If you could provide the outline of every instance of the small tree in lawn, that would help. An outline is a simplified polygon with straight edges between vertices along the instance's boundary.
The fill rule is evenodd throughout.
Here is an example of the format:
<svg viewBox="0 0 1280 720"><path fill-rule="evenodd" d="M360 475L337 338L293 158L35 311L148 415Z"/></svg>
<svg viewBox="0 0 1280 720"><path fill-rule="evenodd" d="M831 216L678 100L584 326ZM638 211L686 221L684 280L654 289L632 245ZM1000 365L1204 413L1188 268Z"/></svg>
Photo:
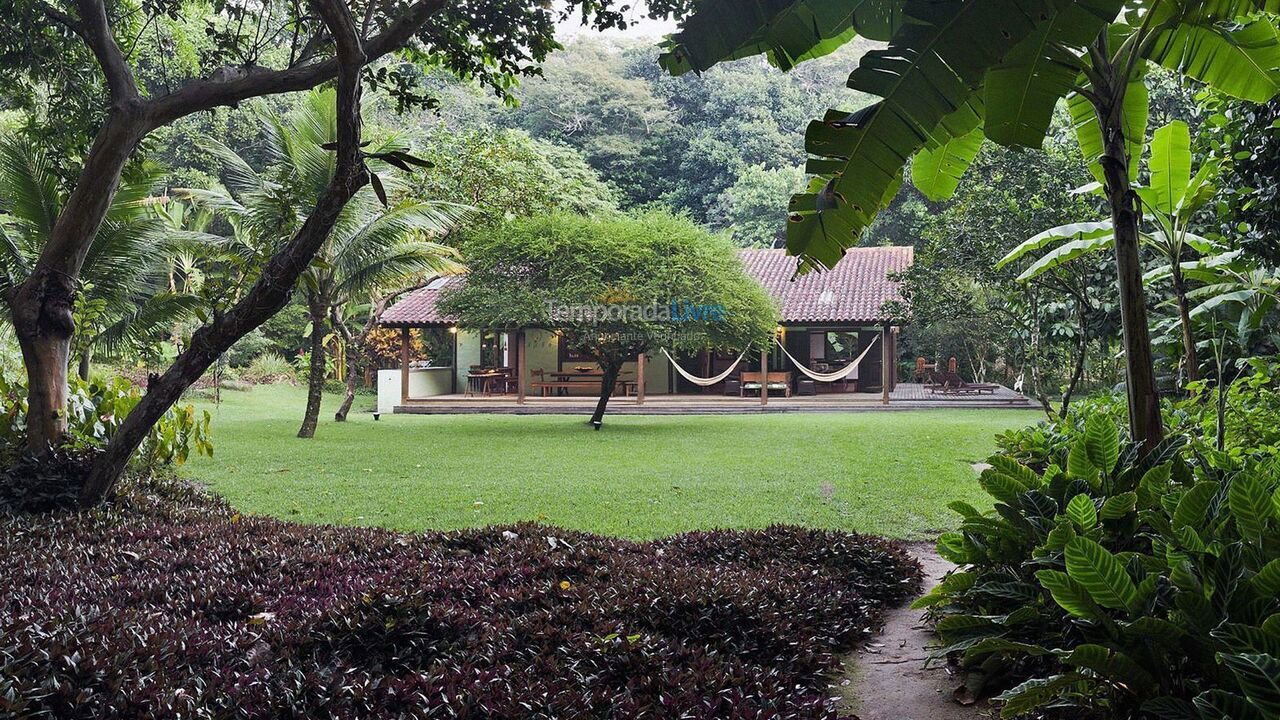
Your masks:
<svg viewBox="0 0 1280 720"><path fill-rule="evenodd" d="M732 350L771 346L779 317L776 306L759 285L745 273L730 242L711 234L687 219L656 212L639 215L592 219L569 214L554 214L505 224L465 242L460 249L469 272L467 280L442 300L441 311L458 317L460 327L479 330L538 328L555 331L567 346L593 356L603 370L599 399L590 423L598 429L623 365L641 353L711 349Z"/></svg>

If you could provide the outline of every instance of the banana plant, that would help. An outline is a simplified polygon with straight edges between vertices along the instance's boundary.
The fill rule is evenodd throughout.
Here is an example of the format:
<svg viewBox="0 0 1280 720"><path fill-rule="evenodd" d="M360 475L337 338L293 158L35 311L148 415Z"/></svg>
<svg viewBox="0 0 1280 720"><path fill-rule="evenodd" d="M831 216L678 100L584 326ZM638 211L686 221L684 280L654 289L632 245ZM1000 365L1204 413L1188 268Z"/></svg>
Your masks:
<svg viewBox="0 0 1280 720"><path fill-rule="evenodd" d="M1135 436L1150 448L1163 435L1139 262L1138 205L1131 187L1149 114L1143 76L1148 64L1157 64L1241 99L1264 103L1280 93L1280 40L1271 13L1280 12L1280 0L754 0L704 0L667 41L660 63L671 73L705 70L718 62L763 53L780 69L827 52L858 33L888 46L863 54L847 85L881 99L852 113L833 109L806 129L807 169L813 176L807 191L791 198L787 250L802 257L802 270L833 266L895 195L908 162L915 157L912 179L927 196L943 199L955 189L984 137L1007 146L1040 147L1058 101L1066 97L1082 151L1102 185L1111 208L1125 337L1131 424Z"/></svg>
<svg viewBox="0 0 1280 720"><path fill-rule="evenodd" d="M1190 232L1189 227L1198 212L1208 205L1218 191L1214 184L1220 169L1217 160L1206 162L1193 175L1189 128L1181 121L1174 121L1156 130L1150 144L1149 179L1147 185L1135 188L1146 220L1153 228L1138 235L1143 243L1153 248L1167 262L1142 276L1145 284L1167 279L1171 282L1180 324L1187 381L1197 380L1199 367L1187 286L1188 249L1205 256L1218 249L1212 241ZM1113 224L1109 219L1092 222L1068 224L1044 231L1023 242L998 261L996 267L1003 267L1033 252L1047 249L1019 275L1018 279L1025 282L1085 255L1110 251L1113 247ZM1096 183L1080 190L1094 190Z"/></svg>
<svg viewBox="0 0 1280 720"><path fill-rule="evenodd" d="M1255 266L1246 262L1236 252L1208 258L1198 263L1190 263L1182 270L1186 275L1205 284L1189 292L1189 298L1199 303L1189 312L1193 318L1221 312L1233 313L1238 343L1243 347L1249 347L1252 336L1261 331L1270 331L1273 345L1280 340L1275 331L1275 323L1269 321L1280 304L1280 270Z"/></svg>

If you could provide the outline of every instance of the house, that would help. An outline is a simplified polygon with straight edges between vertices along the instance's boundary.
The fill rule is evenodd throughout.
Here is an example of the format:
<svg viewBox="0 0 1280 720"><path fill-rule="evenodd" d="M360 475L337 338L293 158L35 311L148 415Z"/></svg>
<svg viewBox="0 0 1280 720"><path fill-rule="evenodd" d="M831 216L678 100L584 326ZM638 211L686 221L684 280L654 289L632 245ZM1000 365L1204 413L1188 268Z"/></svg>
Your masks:
<svg viewBox="0 0 1280 720"><path fill-rule="evenodd" d="M792 394L860 393L887 396L895 384L896 331L884 307L887 302L901 299L892 274L906 269L913 261L912 247L852 248L833 269L796 277L797 259L780 249L744 249L739 252L745 268L777 302L782 315L778 344L763 359L770 371L787 371ZM599 384L586 381L597 366L590 358L578 356L550 329L515 329L505 332L475 332L455 327L455 319L441 314L436 305L448 288L465 281L465 276L443 277L401 299L381 315L380 325L402 330L401 368L379 371L379 410L384 412L428 399L472 395L517 397L595 395ZM736 385L736 373L716 385L702 388L686 379L662 353L626 364L622 374L631 380L625 389L638 397L679 394L747 395ZM729 369L739 355L705 352L675 356L678 366L696 377L713 377ZM858 366L837 382L811 382L793 366L797 362L818 373L840 370L859 357ZM410 338L412 332L430 334L436 357L410 357ZM558 374L563 378L580 377L584 382L568 383L553 389L542 388L538 381ZM495 381L476 377L480 368L509 368L508 376ZM761 358L751 357L738 371L759 371Z"/></svg>

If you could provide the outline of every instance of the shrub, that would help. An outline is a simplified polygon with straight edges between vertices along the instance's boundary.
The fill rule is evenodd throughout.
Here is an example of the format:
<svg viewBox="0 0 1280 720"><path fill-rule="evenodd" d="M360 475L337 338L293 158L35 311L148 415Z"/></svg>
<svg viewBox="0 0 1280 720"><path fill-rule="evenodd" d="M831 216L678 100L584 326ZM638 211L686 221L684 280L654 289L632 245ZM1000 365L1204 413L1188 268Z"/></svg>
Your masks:
<svg viewBox="0 0 1280 720"><path fill-rule="evenodd" d="M532 524L411 536L377 529L297 525L266 517L245 516L190 488L162 486L141 489L134 483L111 506L88 512L32 516L0 513L0 607L19 611L0 613L0 715L82 718L571 718L835 718L826 684L839 656L871 633L882 607L914 595L920 580L919 566L895 544L869 537L792 527L692 533L641 544Z"/></svg>
<svg viewBox="0 0 1280 720"><path fill-rule="evenodd" d="M294 366L283 356L274 352L266 352L256 357L242 373L241 378L246 381L262 384L295 383L297 375Z"/></svg>
<svg viewBox="0 0 1280 720"><path fill-rule="evenodd" d="M69 381L65 451L75 456L84 456L103 449L142 397L141 391L125 377L116 376L87 382L73 377ZM209 429L211 417L207 411L197 412L192 405L171 407L153 427L134 456L133 463L149 471L164 465L184 463L192 452L213 455ZM7 465L15 461L26 444L27 389L23 383L9 380L0 373L0 445Z"/></svg>
<svg viewBox="0 0 1280 720"><path fill-rule="evenodd" d="M982 512L961 502L951 505L963 518L961 530L941 536L938 552L962 567L916 604L933 608L944 647L938 651L989 677L1026 679L1001 695L1004 718L1036 710L1077 717L1266 720L1280 712L1280 572L1280 464L1273 455L1221 453L1197 439L1176 434L1146 455L1124 441L1113 419L1097 414L1064 435L1067 447L1050 451L1049 463L1038 471L1009 456L994 456L979 483L995 500L994 512Z"/></svg>

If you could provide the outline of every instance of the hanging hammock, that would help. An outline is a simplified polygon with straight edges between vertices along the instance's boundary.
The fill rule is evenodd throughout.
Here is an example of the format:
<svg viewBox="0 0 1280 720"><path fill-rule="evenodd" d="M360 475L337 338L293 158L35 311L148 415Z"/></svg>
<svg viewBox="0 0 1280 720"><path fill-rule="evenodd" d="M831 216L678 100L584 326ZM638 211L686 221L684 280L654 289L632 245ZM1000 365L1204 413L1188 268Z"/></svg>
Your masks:
<svg viewBox="0 0 1280 720"><path fill-rule="evenodd" d="M796 367L801 372L810 378L818 382L835 382L845 379L850 373L854 372L867 353L879 338L879 335L874 335L871 341L858 357L842 369L828 373L817 373L807 368L793 357L789 353L781 343L775 340L779 347L786 356Z"/></svg>
<svg viewBox="0 0 1280 720"><path fill-rule="evenodd" d="M727 378L735 369L746 354L746 349L732 364L729 368L719 375L709 378L701 378L693 375L684 370L666 350L662 347L661 351L676 370L687 380L695 385L702 387L708 387L721 382Z"/></svg>

